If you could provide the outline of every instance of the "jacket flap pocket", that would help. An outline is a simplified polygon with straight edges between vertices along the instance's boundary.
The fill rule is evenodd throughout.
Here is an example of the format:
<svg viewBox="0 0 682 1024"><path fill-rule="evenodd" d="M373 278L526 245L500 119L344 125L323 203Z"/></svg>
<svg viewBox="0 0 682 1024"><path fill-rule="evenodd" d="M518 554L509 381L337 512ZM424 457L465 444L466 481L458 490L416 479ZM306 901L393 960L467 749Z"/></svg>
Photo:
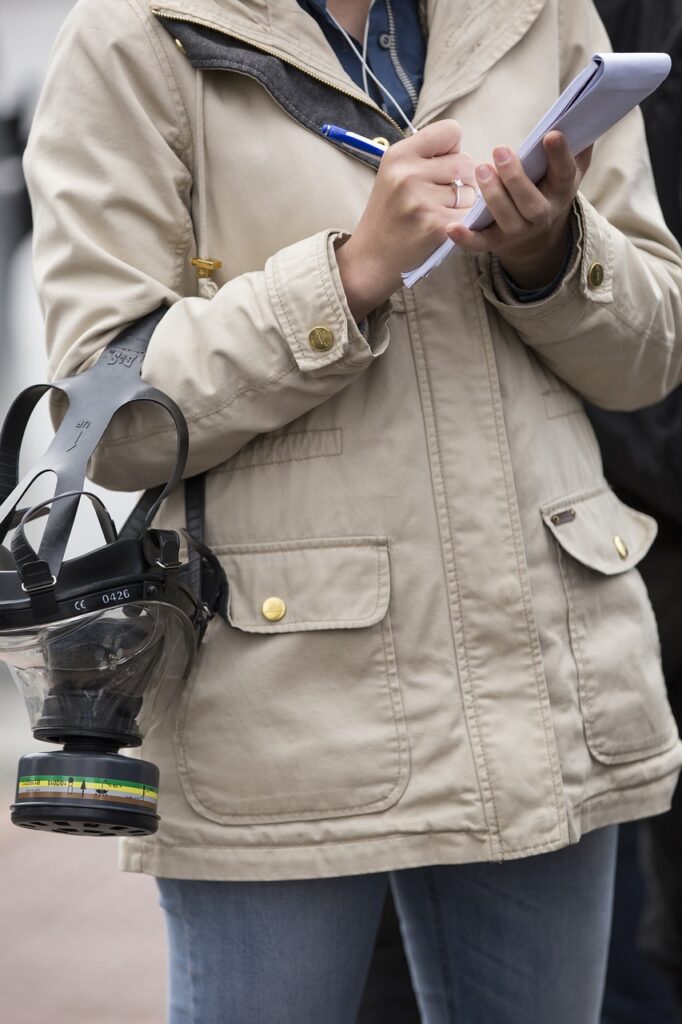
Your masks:
<svg viewBox="0 0 682 1024"><path fill-rule="evenodd" d="M380 622L386 615L390 595L388 543L385 538L360 538L319 539L222 547L217 552L225 568L230 589L229 620L238 629L252 633L282 633L313 630L368 627Z"/></svg>
<svg viewBox="0 0 682 1024"><path fill-rule="evenodd" d="M636 566L649 549L657 533L657 525L654 519L625 505L606 485L596 490L559 499L541 508L543 520L562 548L580 563L606 575L616 575Z"/></svg>

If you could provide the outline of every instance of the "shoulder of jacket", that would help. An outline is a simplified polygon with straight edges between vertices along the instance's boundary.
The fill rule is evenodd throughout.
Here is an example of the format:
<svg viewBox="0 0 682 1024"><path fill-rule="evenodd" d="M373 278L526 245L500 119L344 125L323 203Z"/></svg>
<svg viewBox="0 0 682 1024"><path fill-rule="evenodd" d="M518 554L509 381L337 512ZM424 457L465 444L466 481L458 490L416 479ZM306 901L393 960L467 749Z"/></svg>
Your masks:
<svg viewBox="0 0 682 1024"><path fill-rule="evenodd" d="M186 162L191 162L192 138L188 84L180 81L179 67L185 69L171 38L152 13L148 0L79 0L63 24L57 47L64 46L95 60L102 76L107 79L111 88L115 88L119 76L159 103L172 106L177 137L170 141Z"/></svg>

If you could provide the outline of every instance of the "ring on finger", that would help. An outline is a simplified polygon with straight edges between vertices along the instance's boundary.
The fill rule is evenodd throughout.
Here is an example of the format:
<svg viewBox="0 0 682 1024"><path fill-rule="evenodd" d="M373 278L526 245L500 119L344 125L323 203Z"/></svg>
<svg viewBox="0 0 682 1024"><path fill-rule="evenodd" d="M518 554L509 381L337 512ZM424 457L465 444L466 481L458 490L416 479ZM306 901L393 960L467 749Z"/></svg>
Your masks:
<svg viewBox="0 0 682 1024"><path fill-rule="evenodd" d="M460 208L463 204L461 203L462 193L462 189L471 189L473 196L472 202L468 205L473 205L478 195L478 190L473 186L465 183L462 179L458 177L451 182L451 186L455 194L454 209Z"/></svg>

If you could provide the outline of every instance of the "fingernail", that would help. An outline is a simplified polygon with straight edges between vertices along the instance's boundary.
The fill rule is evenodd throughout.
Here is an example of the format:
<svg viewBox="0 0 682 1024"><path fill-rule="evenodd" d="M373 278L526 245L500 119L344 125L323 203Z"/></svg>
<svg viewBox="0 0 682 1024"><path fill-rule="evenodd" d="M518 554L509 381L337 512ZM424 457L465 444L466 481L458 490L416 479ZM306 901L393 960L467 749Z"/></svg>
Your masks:
<svg viewBox="0 0 682 1024"><path fill-rule="evenodd" d="M511 156L511 153L508 147L503 146L499 146L493 150L493 155L497 163L503 164L509 161Z"/></svg>
<svg viewBox="0 0 682 1024"><path fill-rule="evenodd" d="M488 180L491 176L491 170L490 166L486 164L483 164L476 167L476 175L478 179L484 181Z"/></svg>

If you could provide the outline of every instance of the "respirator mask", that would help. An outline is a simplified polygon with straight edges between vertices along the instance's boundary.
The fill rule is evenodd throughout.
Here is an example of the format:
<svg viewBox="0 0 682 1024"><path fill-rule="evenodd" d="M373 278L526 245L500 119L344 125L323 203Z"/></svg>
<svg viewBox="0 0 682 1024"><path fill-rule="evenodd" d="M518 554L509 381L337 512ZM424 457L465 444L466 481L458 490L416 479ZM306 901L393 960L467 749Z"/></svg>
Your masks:
<svg viewBox="0 0 682 1024"><path fill-rule="evenodd" d="M172 399L141 381L140 371L149 338L166 310L159 310L127 329L109 344L93 367L76 377L27 389L13 402L0 435L0 544L12 532L10 545L0 547L0 658L8 667L24 699L35 738L62 745L61 750L27 754L20 759L12 822L28 829L87 835L138 835L156 832L159 773L156 766L139 758L120 755L121 748L138 746L169 708L187 676L208 622L215 613L226 614L226 581L219 563L203 542L203 476L185 482L188 522L186 563L180 561L180 538L174 531L153 529L151 523L162 501L181 480L187 456L188 436L184 417ZM146 493L119 534L101 499L83 489L88 461L117 410L136 400L163 406L173 419L177 436L176 462L167 485ZM44 457L17 483L20 446L28 421L40 398L51 388L63 393L70 403L64 418ZM104 543L89 553L66 560L66 549L82 500L93 504ZM19 507L32 483L48 471L58 479L54 496L27 509ZM37 551L26 536L29 524L46 520Z"/></svg>

